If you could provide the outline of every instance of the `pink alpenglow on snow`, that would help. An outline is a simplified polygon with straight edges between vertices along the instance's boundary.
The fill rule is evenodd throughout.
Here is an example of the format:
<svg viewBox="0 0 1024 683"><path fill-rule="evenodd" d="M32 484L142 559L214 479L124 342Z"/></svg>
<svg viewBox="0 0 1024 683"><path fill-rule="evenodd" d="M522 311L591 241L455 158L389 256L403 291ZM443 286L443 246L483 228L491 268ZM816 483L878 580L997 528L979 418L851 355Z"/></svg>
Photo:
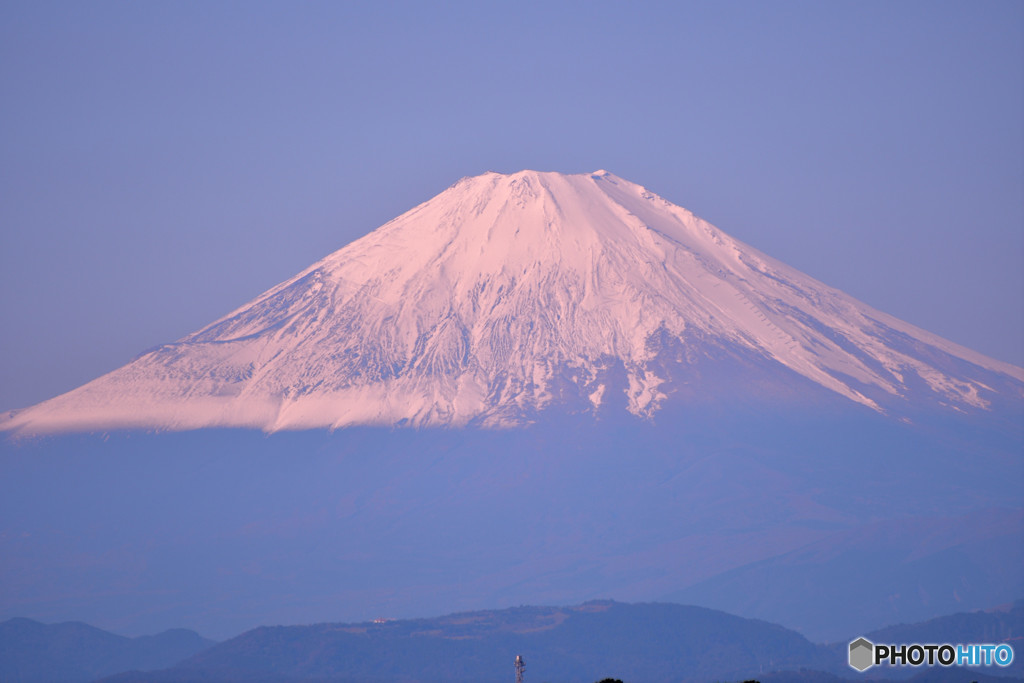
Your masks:
<svg viewBox="0 0 1024 683"><path fill-rule="evenodd" d="M567 402L586 412L618 406L640 418L655 419L663 403L686 393L690 367L711 357L744 358L815 385L870 410L898 416L908 403L925 400L955 411L987 410L993 389L986 376L1004 377L1019 395L1024 370L971 351L882 313L740 242L681 207L606 171L574 175L526 171L468 177L191 335L142 354L132 362L73 391L8 416L0 428L24 434L133 428L181 430L223 426L274 430L379 425L512 427Z"/></svg>

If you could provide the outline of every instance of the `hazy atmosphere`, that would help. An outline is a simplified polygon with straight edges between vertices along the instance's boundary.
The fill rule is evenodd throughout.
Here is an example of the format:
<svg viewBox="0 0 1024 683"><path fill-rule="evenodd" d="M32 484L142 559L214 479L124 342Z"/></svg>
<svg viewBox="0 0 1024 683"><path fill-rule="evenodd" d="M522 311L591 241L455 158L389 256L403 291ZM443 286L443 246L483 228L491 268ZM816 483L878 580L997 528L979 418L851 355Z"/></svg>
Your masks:
<svg viewBox="0 0 1024 683"><path fill-rule="evenodd" d="M763 681L995 680L986 673L1024 675L1024 550L1024 7L1022 2L0 2L0 673L10 683L309 681L644 683Z"/></svg>
<svg viewBox="0 0 1024 683"><path fill-rule="evenodd" d="M577 173L606 169L689 209L735 237L884 311L1001 360L1024 364L1024 140L1024 5L1018 2L527 3L101 3L7 2L0 4L0 225L1 409L21 408L56 395L117 367L153 345L180 338L467 175L535 169Z"/></svg>

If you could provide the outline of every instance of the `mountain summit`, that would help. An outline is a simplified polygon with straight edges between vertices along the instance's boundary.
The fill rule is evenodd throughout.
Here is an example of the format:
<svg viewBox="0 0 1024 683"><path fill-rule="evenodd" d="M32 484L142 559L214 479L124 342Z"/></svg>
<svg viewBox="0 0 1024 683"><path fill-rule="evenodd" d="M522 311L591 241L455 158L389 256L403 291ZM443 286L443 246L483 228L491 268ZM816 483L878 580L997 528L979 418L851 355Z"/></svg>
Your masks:
<svg viewBox="0 0 1024 683"><path fill-rule="evenodd" d="M575 412L622 411L653 419L666 401L711 400L732 386L780 401L825 393L895 417L926 407L965 412L986 410L1001 397L1017 402L1024 393L1024 370L993 360L888 316L769 257L640 186L604 171L574 175L524 171L468 177L188 337L146 352L127 365L70 392L12 415L0 428L25 433L122 428L192 429L222 425L272 430L377 425L511 426L528 423L546 410L560 407Z"/></svg>

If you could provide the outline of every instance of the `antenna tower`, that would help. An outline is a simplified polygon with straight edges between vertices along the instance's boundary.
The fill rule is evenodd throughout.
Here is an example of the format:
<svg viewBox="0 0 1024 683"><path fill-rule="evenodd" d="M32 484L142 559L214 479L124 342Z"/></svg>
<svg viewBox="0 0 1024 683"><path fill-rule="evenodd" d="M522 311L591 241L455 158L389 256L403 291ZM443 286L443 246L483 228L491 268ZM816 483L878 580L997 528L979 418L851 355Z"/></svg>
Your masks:
<svg viewBox="0 0 1024 683"><path fill-rule="evenodd" d="M522 656L517 655L515 661L516 683L524 683L524 674L526 666Z"/></svg>

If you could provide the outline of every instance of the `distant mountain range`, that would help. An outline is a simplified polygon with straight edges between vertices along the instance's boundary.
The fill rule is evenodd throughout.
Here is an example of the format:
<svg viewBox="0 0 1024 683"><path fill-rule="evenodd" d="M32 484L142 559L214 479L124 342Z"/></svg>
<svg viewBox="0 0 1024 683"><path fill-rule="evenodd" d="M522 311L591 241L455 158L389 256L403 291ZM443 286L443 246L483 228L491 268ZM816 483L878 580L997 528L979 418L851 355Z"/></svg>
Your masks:
<svg viewBox="0 0 1024 683"><path fill-rule="evenodd" d="M7 683L74 683L90 681L122 671L163 669L212 646L216 643L187 629L172 629L156 635L131 638L121 636L78 622L47 624L24 618L15 618L0 623L0 681Z"/></svg>
<svg viewBox="0 0 1024 683"><path fill-rule="evenodd" d="M184 630L147 638L126 639L80 624L43 625L23 618L0 623L0 679L8 683L79 683L106 676L105 683L159 683L261 681L358 681L439 683L509 681L516 654L525 657L529 681L591 683L610 676L628 683L725 680L864 681L915 676L915 680L945 680L943 670L875 668L859 675L847 666L846 642L817 646L791 630L758 620L744 619L713 610L670 604L626 604L607 601L595 601L572 607L528 607L454 614L439 618L258 628L216 645ZM1012 643L1019 651L1024 624L1024 601L1000 610L950 615L924 623L896 626L865 634L873 642ZM1019 662L1006 669L984 668L959 669L956 680L983 680L986 675L1021 676L1024 668ZM130 668L162 670L131 673Z"/></svg>

